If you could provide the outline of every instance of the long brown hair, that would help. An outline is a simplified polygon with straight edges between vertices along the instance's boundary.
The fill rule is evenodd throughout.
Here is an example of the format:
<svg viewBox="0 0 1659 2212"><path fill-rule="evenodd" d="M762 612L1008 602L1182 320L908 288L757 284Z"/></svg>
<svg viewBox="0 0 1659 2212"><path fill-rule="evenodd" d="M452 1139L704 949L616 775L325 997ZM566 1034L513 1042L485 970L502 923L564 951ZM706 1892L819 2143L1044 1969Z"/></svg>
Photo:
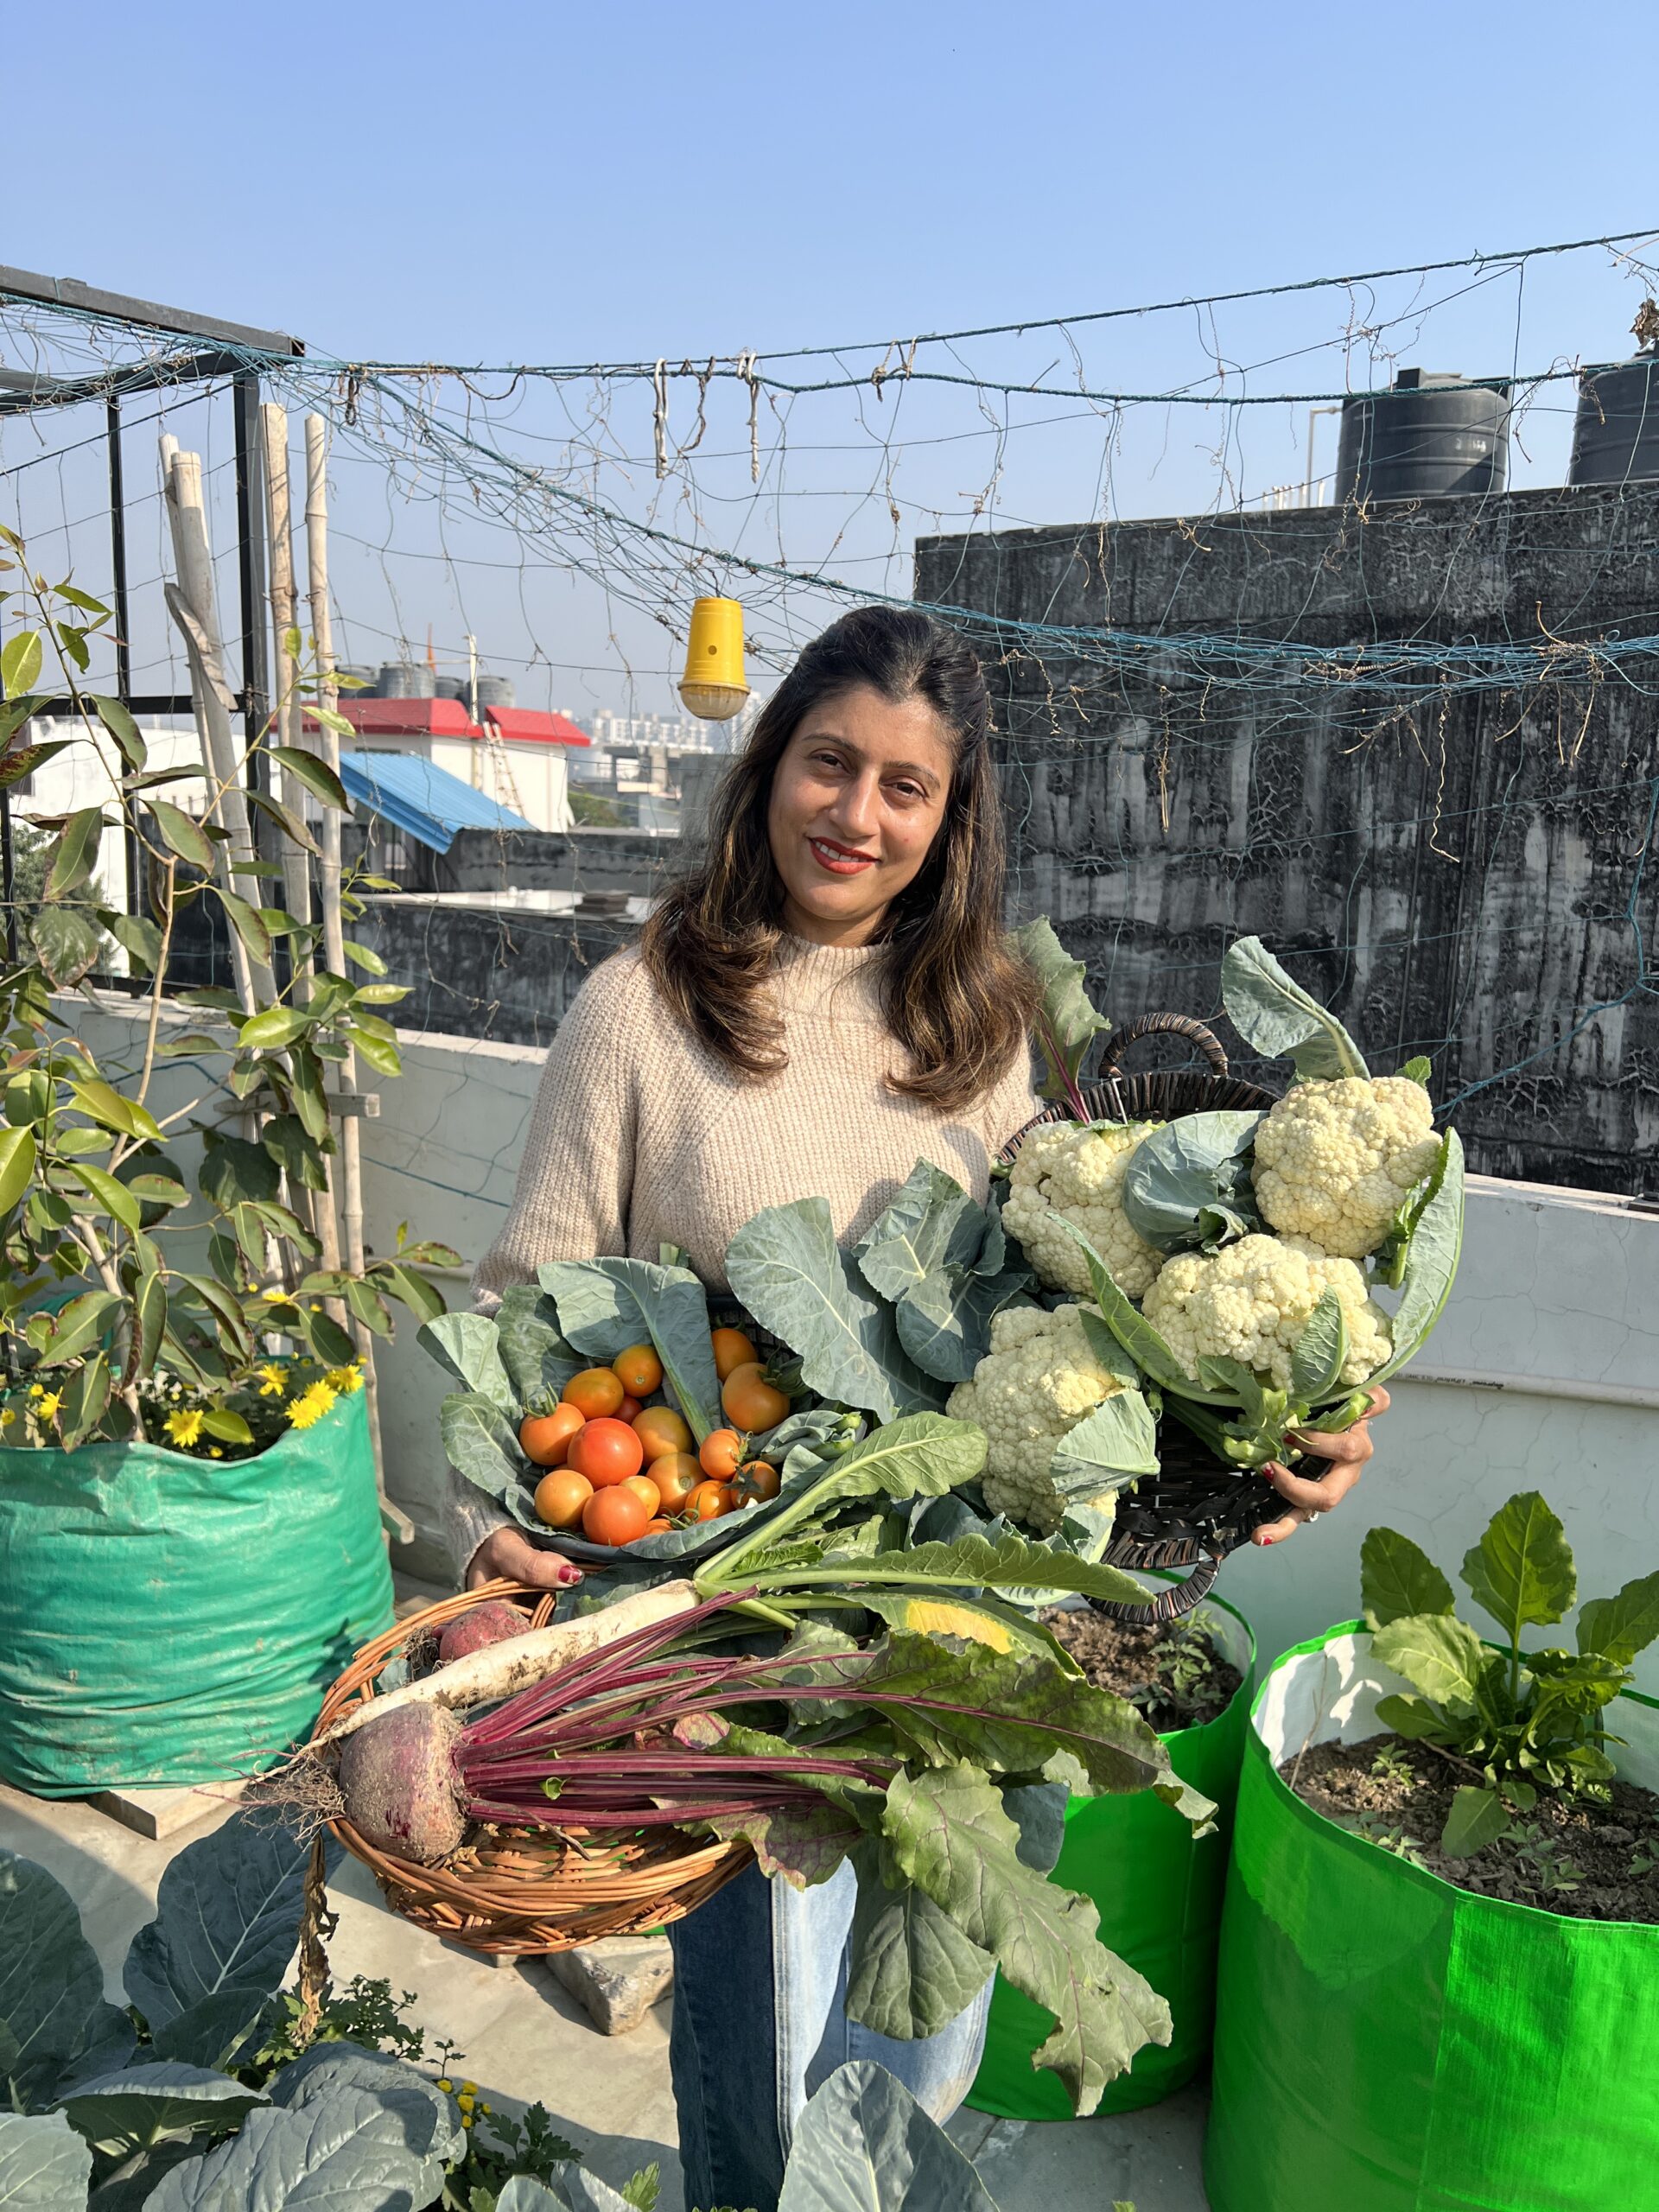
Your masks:
<svg viewBox="0 0 1659 2212"><path fill-rule="evenodd" d="M893 1089L950 1112L972 1104L1006 1073L1023 1047L1038 995L1033 976L1009 948L1001 925L1006 850L986 683L976 654L955 632L916 610L870 606L848 613L807 646L758 717L746 748L722 779L711 808L706 849L695 867L670 889L645 925L641 952L658 993L685 1027L734 1071L763 1077L785 1065L782 1025L763 996L783 929L784 893L771 853L766 819L774 772L798 725L811 709L863 684L895 704L919 697L935 710L953 746L953 771L943 820L922 869L890 906L874 940L885 1019L910 1065L889 1078Z"/></svg>

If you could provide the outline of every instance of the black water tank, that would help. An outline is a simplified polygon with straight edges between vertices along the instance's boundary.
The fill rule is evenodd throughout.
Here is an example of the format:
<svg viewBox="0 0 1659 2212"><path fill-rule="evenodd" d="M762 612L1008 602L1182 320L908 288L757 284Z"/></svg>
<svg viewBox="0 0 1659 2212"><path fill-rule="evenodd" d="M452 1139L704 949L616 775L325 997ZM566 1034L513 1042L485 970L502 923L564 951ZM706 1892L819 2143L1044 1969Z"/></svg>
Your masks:
<svg viewBox="0 0 1659 2212"><path fill-rule="evenodd" d="M379 696L388 699L429 699L435 696L435 674L429 667L422 664L404 662L383 664L380 671Z"/></svg>
<svg viewBox="0 0 1659 2212"><path fill-rule="evenodd" d="M516 696L514 684L511 679L481 673L477 677L477 702L480 713L488 707L513 708Z"/></svg>
<svg viewBox="0 0 1659 2212"><path fill-rule="evenodd" d="M1567 482L1573 485L1608 485L1659 477L1659 357L1641 356L1626 363L1586 370L1582 375Z"/></svg>
<svg viewBox="0 0 1659 2212"><path fill-rule="evenodd" d="M465 679L438 677L435 681L435 697L463 702L467 697L467 686Z"/></svg>
<svg viewBox="0 0 1659 2212"><path fill-rule="evenodd" d="M1503 492L1507 480L1509 386L1470 385L1456 374L1436 375L1409 368L1400 372L1388 394L1353 397L1343 404L1335 500L1476 496Z"/></svg>

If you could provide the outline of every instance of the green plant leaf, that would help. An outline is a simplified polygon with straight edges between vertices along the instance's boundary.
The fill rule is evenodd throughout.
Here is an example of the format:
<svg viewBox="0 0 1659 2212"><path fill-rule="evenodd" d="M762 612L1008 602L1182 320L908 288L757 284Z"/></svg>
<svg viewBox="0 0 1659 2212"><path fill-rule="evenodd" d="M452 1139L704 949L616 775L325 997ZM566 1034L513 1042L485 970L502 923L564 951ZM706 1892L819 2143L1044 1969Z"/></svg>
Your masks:
<svg viewBox="0 0 1659 2212"><path fill-rule="evenodd" d="M275 1201L280 1194L280 1168L264 1146L213 1130L206 1137L203 1160L198 1178L203 1195L225 1211L245 1201Z"/></svg>
<svg viewBox="0 0 1659 2212"><path fill-rule="evenodd" d="M1477 1604L1499 1624L1510 1645L1517 1645L1522 1627L1558 1623L1573 1605L1577 1592L1576 1571L1561 1523L1539 1492L1518 1493L1497 1510L1478 1543L1465 1555L1461 1575Z"/></svg>
<svg viewBox="0 0 1659 2212"><path fill-rule="evenodd" d="M1179 1395L1210 1403L1229 1403L1226 1395L1207 1390L1190 1379L1164 1338L1153 1324L1146 1320L1121 1289L1084 1233L1058 1212L1052 1217L1075 1239L1084 1255L1095 1300L1109 1328L1138 1370L1164 1389Z"/></svg>
<svg viewBox="0 0 1659 2212"><path fill-rule="evenodd" d="M0 1217L9 1213L28 1195L36 1164L37 1147L33 1128L27 1124L0 1128Z"/></svg>
<svg viewBox="0 0 1659 2212"><path fill-rule="evenodd" d="M174 2167L146 2202L145 2212L223 2212L233 2206L252 2212L273 2212L288 2206L372 2207L378 2212L431 2202L442 2182L442 2166L412 2145L431 2140L429 2112L413 2095L341 2089L299 2112L263 2107L250 2114L238 2134L204 2157Z"/></svg>
<svg viewBox="0 0 1659 2212"><path fill-rule="evenodd" d="M912 1777L901 1772L888 1787L882 1826L895 1865L950 1915L970 1941L994 1955L1007 1981L1056 2018L1057 2025L1035 2056L1035 2065L1057 2073L1080 2117L1094 2111L1105 2084L1127 2069L1137 2050L1149 2042L1168 2044L1173 2029L1168 2007L1144 1980L1097 1942L1098 1914L1092 1902L1034 1872L1018 1858L1019 1834L993 1785L972 1767L957 1766Z"/></svg>
<svg viewBox="0 0 1659 2212"><path fill-rule="evenodd" d="M7 788L31 776L38 768L68 747L70 741L58 741L9 752L0 760L0 788ZM0 731L3 731L5 709L0 708ZM28 702L16 702L14 705L32 704Z"/></svg>
<svg viewBox="0 0 1659 2212"><path fill-rule="evenodd" d="M99 1351L73 1370L65 1387L59 1425L60 1439L65 1451L76 1450L103 1418L111 1402L113 1383L106 1354Z"/></svg>
<svg viewBox="0 0 1659 2212"><path fill-rule="evenodd" d="M123 1310L124 1300L109 1292L98 1288L73 1298L51 1318L51 1333L41 1349L42 1366L54 1366L80 1357L102 1341L115 1314Z"/></svg>
<svg viewBox="0 0 1659 2212"><path fill-rule="evenodd" d="M1038 979L1043 995L1034 1033L1046 1067L1039 1091L1044 1098L1080 1108L1077 1088L1084 1060L1095 1037L1109 1031L1111 1023L1096 1011L1085 993L1085 964L1069 957L1046 917L1036 918L1014 934L1014 947Z"/></svg>
<svg viewBox="0 0 1659 2212"><path fill-rule="evenodd" d="M88 1116L121 1135L149 1142L162 1143L165 1135L146 1107L137 1100L125 1097L102 1079L90 1078L71 1084L73 1100Z"/></svg>
<svg viewBox="0 0 1659 2212"><path fill-rule="evenodd" d="M393 2094L415 2098L430 2108L430 2154L447 2164L462 2158L468 2142L457 2107L434 2081L391 2053L350 2042L319 2042L280 2069L268 2084L271 2101L281 2108L300 2112L341 2089L357 2090L381 2098Z"/></svg>
<svg viewBox="0 0 1659 2212"><path fill-rule="evenodd" d="M76 1161L73 1173L99 1206L127 1230L135 1233L142 1228L140 1204L126 1185L104 1169L97 1168L84 1160Z"/></svg>
<svg viewBox="0 0 1659 2212"><path fill-rule="evenodd" d="M1141 1477L1156 1474L1159 1470L1155 1423L1145 1398L1137 1389L1116 1392L1066 1433L1052 1450L1047 1473L1055 1489L1068 1504L1103 1510L1113 1495Z"/></svg>
<svg viewBox="0 0 1659 2212"><path fill-rule="evenodd" d="M238 1049L281 1049L305 1033L312 1025L313 1017L303 1009L288 1006L272 1006L255 1014L241 1026L238 1039Z"/></svg>
<svg viewBox="0 0 1659 2212"><path fill-rule="evenodd" d="M925 1160L918 1160L900 1190L854 1248L854 1255L867 1282L881 1296L895 1303L942 1268L971 1268L978 1259L994 1220L955 1179Z"/></svg>
<svg viewBox="0 0 1659 2212"><path fill-rule="evenodd" d="M29 921L29 938L52 984L60 988L72 988L93 967L101 948L100 933L84 909L58 903L41 906Z"/></svg>
<svg viewBox="0 0 1659 2212"><path fill-rule="evenodd" d="M61 2113L37 2115L0 2112L0 2206L6 2212L80 2212L86 2207L92 2164L91 2149Z"/></svg>
<svg viewBox="0 0 1659 2212"><path fill-rule="evenodd" d="M1392 1349L1389 1357L1369 1381L1383 1382L1405 1366L1427 1338L1449 1299L1460 1258L1464 1227L1465 1173L1462 1144L1455 1130L1446 1131L1441 1155L1428 1180L1428 1192L1411 1235L1405 1256L1401 1299L1391 1320Z"/></svg>
<svg viewBox="0 0 1659 2212"><path fill-rule="evenodd" d="M1427 1088L1432 1071L1432 1062L1427 1057L1415 1056L1407 1061L1400 1071L1404 1077Z"/></svg>
<svg viewBox="0 0 1659 2212"><path fill-rule="evenodd" d="M1439 1845L1443 1854L1450 1858L1469 1857L1503 1834L1510 1826L1510 1815L1497 1790L1466 1784L1456 1791Z"/></svg>
<svg viewBox="0 0 1659 2212"><path fill-rule="evenodd" d="M1419 1696L1396 1694L1379 1698L1376 1708L1376 1716L1384 1726L1408 1740L1426 1740L1445 1744L1454 1739L1457 1731L1443 1714Z"/></svg>
<svg viewBox="0 0 1659 2212"><path fill-rule="evenodd" d="M858 1884L850 1938L849 1978L845 2000L847 2015L875 2032L899 2040L938 2032L969 2005L995 1967L995 1960L967 1936L949 1913L900 1875L891 1886L883 1878L880 1845L866 1840L853 1853Z"/></svg>
<svg viewBox="0 0 1659 2212"><path fill-rule="evenodd" d="M92 876L98 860L104 823L101 807L93 806L72 812L53 847L41 896L50 903L62 900L86 884Z"/></svg>
<svg viewBox="0 0 1659 2212"><path fill-rule="evenodd" d="M176 856L204 872L211 872L213 866L213 846L200 823L170 803L151 798L145 803L164 842Z"/></svg>
<svg viewBox="0 0 1659 2212"><path fill-rule="evenodd" d="M1625 1585L1613 1598L1587 1600L1580 1611L1577 1629L1577 1644L1580 1653L1601 1656L1624 1668L1659 1636L1659 1571Z"/></svg>
<svg viewBox="0 0 1659 2212"><path fill-rule="evenodd" d="M342 950L346 958L375 978L385 977L388 972L387 963L378 952L369 947L352 940L343 940Z"/></svg>
<svg viewBox="0 0 1659 2212"><path fill-rule="evenodd" d="M715 1369L706 1296L702 1282L690 1270L622 1258L606 1258L594 1261L553 1263L538 1269L538 1281L554 1304L560 1332L569 1345L597 1360L608 1361L631 1344L648 1340L656 1347L671 1394L699 1442L722 1422L720 1382Z"/></svg>
<svg viewBox="0 0 1659 2212"><path fill-rule="evenodd" d="M516 1389L503 1358L496 1319L473 1312L448 1312L420 1326L418 1339L423 1349L461 1382L467 1393L483 1397L504 1413L516 1414L528 1402Z"/></svg>
<svg viewBox="0 0 1659 2212"><path fill-rule="evenodd" d="M291 1115L271 1116L260 1132L263 1147L289 1178L290 1186L321 1192L328 1188L327 1157L321 1146L307 1133L297 1116Z"/></svg>
<svg viewBox="0 0 1659 2212"><path fill-rule="evenodd" d="M1455 1597L1449 1581L1420 1547L1405 1536L1388 1529L1374 1528L1367 1532L1362 1545L1362 1603L1367 1622L1375 1630L1399 1619L1420 1616L1452 1616L1455 1611Z"/></svg>
<svg viewBox="0 0 1659 2212"><path fill-rule="evenodd" d="M529 1468L518 1448L515 1430L496 1402L475 1392L454 1393L443 1399L440 1418L441 1437L447 1459L459 1474L489 1495L504 1501L524 1493Z"/></svg>
<svg viewBox="0 0 1659 2212"><path fill-rule="evenodd" d="M945 1394L938 1383L918 1370L902 1348L891 1306L871 1292L852 1256L836 1246L828 1202L819 1197L765 1210L740 1228L728 1246L725 1265L734 1294L752 1315L800 1358L805 1385L821 1397L870 1413L878 1421L890 1422L904 1413L942 1404Z"/></svg>
<svg viewBox="0 0 1659 2212"><path fill-rule="evenodd" d="M367 1279L415 1313L421 1323L435 1321L446 1311L444 1297L436 1287L416 1270L393 1261L376 1261Z"/></svg>
<svg viewBox="0 0 1659 2212"><path fill-rule="evenodd" d="M395 1042L390 1043L358 1024L347 1027L346 1034L368 1063L378 1072L393 1077L402 1072L401 1054Z"/></svg>
<svg viewBox="0 0 1659 2212"><path fill-rule="evenodd" d="M215 890L229 921L245 948L254 961L268 967L273 958L273 941L258 912L239 896L216 885Z"/></svg>
<svg viewBox="0 0 1659 2212"><path fill-rule="evenodd" d="M22 630L0 648L0 693L11 699L33 691L42 665L42 640L40 632Z"/></svg>
<svg viewBox="0 0 1659 2212"><path fill-rule="evenodd" d="M511 1402L525 1408L549 1396L556 1399L572 1376L591 1363L588 1356L566 1342L558 1331L556 1310L550 1297L533 1283L511 1286L503 1294L493 1320L500 1362L511 1387Z"/></svg>
<svg viewBox="0 0 1659 2212"><path fill-rule="evenodd" d="M1218 1111L1185 1116L1145 1136L1132 1153L1122 1182L1122 1211L1137 1234L1160 1251L1210 1249L1261 1228L1250 1176L1251 1150L1262 1112Z"/></svg>
<svg viewBox="0 0 1659 2212"><path fill-rule="evenodd" d="M90 703L117 746L127 772L136 774L143 772L147 762L147 747L135 720L127 707L117 698L94 694L90 696Z"/></svg>
<svg viewBox="0 0 1659 2212"><path fill-rule="evenodd" d="M269 2100L265 2093L211 2069L173 2061L143 2063L79 2084L62 2104L71 2126L105 2154L127 2155L162 2134L226 2132Z"/></svg>
<svg viewBox="0 0 1659 2212"><path fill-rule="evenodd" d="M1145 1589L1117 1569L1008 1532L993 1540L979 1535L914 1544L904 1549L845 1558L831 1550L815 1567L781 1567L770 1572L755 1561L744 1578L765 1587L772 1581L785 1586L912 1585L944 1594L986 1589L1064 1591L1135 1604L1145 1602ZM1043 1649L1052 1649L1045 1632Z"/></svg>
<svg viewBox="0 0 1659 2212"><path fill-rule="evenodd" d="M1466 1715L1475 1709L1478 1683L1488 1654L1473 1630L1453 1616L1437 1614L1414 1616L1392 1621L1376 1630L1372 1647L1378 1660L1407 1680L1427 1696L1454 1714Z"/></svg>
<svg viewBox="0 0 1659 2212"><path fill-rule="evenodd" d="M67 1892L42 1866L0 1851L0 2079L8 2103L30 2107L50 2103L77 2075L124 2063L133 2046L132 2027L123 2013L104 2001L104 1974L96 1953L82 1934L79 1914Z"/></svg>
<svg viewBox="0 0 1659 2212"><path fill-rule="evenodd" d="M1300 1077L1333 1079L1369 1075L1363 1054L1333 1015L1298 985L1256 937L1236 939L1223 957L1221 976L1224 1006L1236 1031L1252 1048L1268 1058L1288 1058Z"/></svg>
<svg viewBox="0 0 1659 2212"><path fill-rule="evenodd" d="M1022 1267L988 1275L969 1267L938 1269L906 1293L893 1309L901 1350L924 1375L945 1384L969 1381L989 1350L990 1325L996 1314L1029 1287L1032 1277Z"/></svg>
<svg viewBox="0 0 1659 2212"><path fill-rule="evenodd" d="M207 1408L203 1416L206 1432L220 1441L241 1446L253 1441L251 1427L241 1415L227 1408Z"/></svg>
<svg viewBox="0 0 1659 2212"><path fill-rule="evenodd" d="M321 856L321 849L316 839L298 815L270 794L250 790L245 794L247 800L274 822L290 842L313 855Z"/></svg>
<svg viewBox="0 0 1659 2212"><path fill-rule="evenodd" d="M318 755L293 747L277 746L266 747L268 758L280 765L285 777L291 776L325 805L343 811L350 811L351 800L340 779Z"/></svg>
<svg viewBox="0 0 1659 2212"><path fill-rule="evenodd" d="M790 2157L777 2212L996 2212L991 2196L969 2160L893 2074L873 2060L844 2063L814 2093L795 2126Z"/></svg>
<svg viewBox="0 0 1659 2212"><path fill-rule="evenodd" d="M1338 1387L1348 1351L1347 1330L1340 1300L1333 1288L1324 1291L1293 1347L1291 1363L1291 1394L1304 1405L1316 1405Z"/></svg>
<svg viewBox="0 0 1659 2212"><path fill-rule="evenodd" d="M156 1917L136 1935L127 1954L124 1979L126 1993L154 2031L177 2020L205 2000L232 1988L268 1999L280 1987L297 1944L300 1906L309 1850L296 1834L264 1812L235 1814L217 1831L189 1845L167 1866L160 1880ZM329 1855L338 1864L338 1847Z"/></svg>

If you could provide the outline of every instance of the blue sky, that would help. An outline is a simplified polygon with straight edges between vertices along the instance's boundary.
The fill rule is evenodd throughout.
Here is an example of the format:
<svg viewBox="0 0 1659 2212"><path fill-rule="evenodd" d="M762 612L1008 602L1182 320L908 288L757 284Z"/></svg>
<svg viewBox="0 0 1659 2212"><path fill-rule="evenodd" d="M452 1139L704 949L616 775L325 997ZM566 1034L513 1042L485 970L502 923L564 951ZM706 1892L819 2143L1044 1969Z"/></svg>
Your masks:
<svg viewBox="0 0 1659 2212"><path fill-rule="evenodd" d="M1384 10L1265 6L817 5L439 7L369 0L258 11L166 0L143 10L94 0L72 22L36 10L8 24L7 207L0 256L12 264L296 333L324 354L466 363L652 359L891 338L1659 226L1649 148L1624 96L1654 58L1652 7L1598 8L1592 39L1552 7L1456 12L1409 0ZM900 590L915 530L1199 510L1299 476L1306 410L1256 418L1230 441L1217 416L1176 410L1132 422L1108 467L1097 419L991 429L972 393L906 393L901 435L919 439L890 530L872 460L896 418L840 396L798 412L795 471L763 512L748 484L741 405L728 393L674 526L687 535ZM525 693L537 703L666 705L671 646L646 610L538 569L532 597L492 563L487 535L439 537L341 458L341 531L357 518L360 574L341 550L367 658L435 627L444 654L468 626L490 634L502 664L550 664ZM1403 327L1387 358L1485 373L1621 356L1642 285L1601 252L1470 290L1442 279L1430 323ZM1409 286L1373 297L1319 294L1267 308L1097 327L1087 339L1087 376L1096 387L1162 391L1205 373L1213 355L1262 363L1255 388L1326 390L1356 371L1328 349L1345 324L1402 313ZM1560 480L1572 397L1558 385L1536 414L1516 480ZM1066 374L1065 340L966 348L978 374ZM650 391L633 385L616 398L619 448L650 457ZM675 393L675 437L684 437L693 400ZM779 649L815 614L779 618ZM554 434L525 414L503 436Z"/></svg>

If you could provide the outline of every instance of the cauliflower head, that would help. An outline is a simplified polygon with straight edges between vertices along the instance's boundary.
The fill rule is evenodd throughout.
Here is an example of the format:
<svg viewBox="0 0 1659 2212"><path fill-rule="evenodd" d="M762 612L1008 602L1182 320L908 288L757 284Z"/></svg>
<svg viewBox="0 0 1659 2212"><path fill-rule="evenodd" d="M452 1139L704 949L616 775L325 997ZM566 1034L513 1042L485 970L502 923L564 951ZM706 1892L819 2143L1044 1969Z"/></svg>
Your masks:
<svg viewBox="0 0 1659 2212"><path fill-rule="evenodd" d="M1333 1290L1342 1306L1349 1349L1338 1381L1349 1388L1363 1382L1385 1361L1391 1348L1389 1316L1369 1295L1364 1275L1352 1259L1332 1256L1305 1240L1253 1233L1208 1256L1196 1253L1178 1255L1169 1260L1143 1300L1144 1317L1159 1329L1187 1376L1197 1382L1200 1356L1230 1357L1240 1361L1278 1389L1290 1389L1292 1348L1325 1290Z"/></svg>
<svg viewBox="0 0 1659 2212"><path fill-rule="evenodd" d="M1273 1107L1256 1131L1254 1147L1254 1187L1262 1217L1282 1236L1306 1240L1325 1254L1356 1261L1376 1250L1385 1241L1394 1217L1409 1192L1432 1170L1440 1147L1432 1128L1433 1108L1425 1087L1407 1077L1307 1081L1297 1084Z"/></svg>
<svg viewBox="0 0 1659 2212"><path fill-rule="evenodd" d="M1049 1461L1060 1438L1124 1385L1095 1355L1084 1330L1080 1305L1068 1304L1051 1312L1038 1308L1007 1308L992 1319L988 1351L978 1363L972 1379L956 1387L947 1404L950 1416L978 1424L988 1440L981 1486L990 1510L1047 1535L1060 1528L1065 1504L1048 1477Z"/></svg>
<svg viewBox="0 0 1659 2212"><path fill-rule="evenodd" d="M1147 1122L1088 1128L1070 1122L1039 1126L1026 1137L1014 1162L1001 1217L1004 1226L1018 1241L1045 1287L1086 1296L1091 1287L1084 1253L1055 1217L1069 1219L1088 1237L1127 1296L1138 1299L1154 1281L1165 1257L1135 1232L1122 1210L1124 1173L1139 1142L1161 1123Z"/></svg>

